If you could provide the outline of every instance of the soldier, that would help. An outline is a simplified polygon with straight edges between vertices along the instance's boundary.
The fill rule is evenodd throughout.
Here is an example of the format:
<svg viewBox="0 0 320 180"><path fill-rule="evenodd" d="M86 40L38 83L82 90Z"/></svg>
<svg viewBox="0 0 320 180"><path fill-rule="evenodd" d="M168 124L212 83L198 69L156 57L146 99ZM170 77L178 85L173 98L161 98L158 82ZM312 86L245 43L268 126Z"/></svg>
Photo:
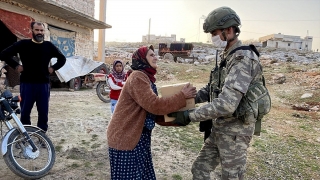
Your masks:
<svg viewBox="0 0 320 180"><path fill-rule="evenodd" d="M259 60L259 55L254 46L242 46L242 43L238 39L240 32L239 26L241 25L240 19L234 10L228 7L220 7L209 13L203 26L204 32L212 34L212 42L216 47L225 48L221 55L221 61L218 68L211 73L211 81L208 86L199 90L196 99L197 103L205 101L210 97L210 103L204 105L195 109L182 112L175 112L168 115L174 117L176 122L182 125L186 125L191 122L198 122L212 119L212 131L207 139L206 138L202 148L192 166L193 180L206 180L210 179L210 174L221 162L222 170L222 179L244 179L246 168L247 150L255 130L255 124L259 116L262 111L258 112L258 106L264 108L270 108L270 99L267 90L264 85L264 79L262 73L262 67ZM258 104L258 95L269 98L267 104ZM251 94L248 98L248 94Z"/></svg>

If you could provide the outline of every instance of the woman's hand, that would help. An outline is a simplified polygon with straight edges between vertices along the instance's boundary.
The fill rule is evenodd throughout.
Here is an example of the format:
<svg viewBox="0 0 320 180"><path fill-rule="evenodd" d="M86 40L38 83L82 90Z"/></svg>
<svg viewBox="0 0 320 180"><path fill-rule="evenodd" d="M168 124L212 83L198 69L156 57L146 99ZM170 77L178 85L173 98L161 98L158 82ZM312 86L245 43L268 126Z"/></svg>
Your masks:
<svg viewBox="0 0 320 180"><path fill-rule="evenodd" d="M186 99L193 98L195 97L197 93L196 88L197 87L192 87L190 84L190 83L186 84L182 89L183 90L181 90L184 95Z"/></svg>

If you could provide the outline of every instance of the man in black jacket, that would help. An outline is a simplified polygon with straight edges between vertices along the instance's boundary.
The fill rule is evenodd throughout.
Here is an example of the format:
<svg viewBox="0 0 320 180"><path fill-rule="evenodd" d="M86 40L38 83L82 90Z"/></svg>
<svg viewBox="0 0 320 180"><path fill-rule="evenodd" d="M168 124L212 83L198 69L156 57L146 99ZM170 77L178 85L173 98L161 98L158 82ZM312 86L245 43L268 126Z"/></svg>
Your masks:
<svg viewBox="0 0 320 180"><path fill-rule="evenodd" d="M49 109L50 87L50 83L49 74L50 74L59 69L65 64L66 60L65 56L49 41L44 41L44 37L45 27L43 23L37 22L32 22L31 25L32 35L32 39L28 39L20 40L4 50L0 53L0 60L4 61L11 67L20 73L20 95L22 99L20 103L21 109L21 120L22 124L30 125L31 123L30 117L31 111L35 102L37 107L38 115L38 121L37 126L46 132L48 129L48 113ZM53 58L57 58L57 63L51 66L49 61ZM17 57L18 53L22 64L20 64L13 59Z"/></svg>

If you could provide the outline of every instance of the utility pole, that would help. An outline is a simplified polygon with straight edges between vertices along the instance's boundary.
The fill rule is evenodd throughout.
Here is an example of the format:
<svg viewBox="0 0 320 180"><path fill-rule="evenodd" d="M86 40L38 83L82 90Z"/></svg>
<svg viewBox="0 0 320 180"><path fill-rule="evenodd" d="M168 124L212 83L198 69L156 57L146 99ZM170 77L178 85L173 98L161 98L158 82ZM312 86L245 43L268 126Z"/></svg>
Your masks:
<svg viewBox="0 0 320 180"><path fill-rule="evenodd" d="M150 33L151 21L151 17L149 20L149 24L148 37L148 45L150 42Z"/></svg>
<svg viewBox="0 0 320 180"><path fill-rule="evenodd" d="M198 32L198 41L199 43L200 31L200 17L199 19Z"/></svg>
<svg viewBox="0 0 320 180"><path fill-rule="evenodd" d="M200 40L200 21L201 19L205 19L207 17L203 15L199 18L198 34L198 42L200 42L199 38Z"/></svg>
<svg viewBox="0 0 320 180"><path fill-rule="evenodd" d="M306 42L306 48L307 52L309 47L308 46L308 39L309 41L308 34L308 29L307 32L307 37L305 38Z"/></svg>

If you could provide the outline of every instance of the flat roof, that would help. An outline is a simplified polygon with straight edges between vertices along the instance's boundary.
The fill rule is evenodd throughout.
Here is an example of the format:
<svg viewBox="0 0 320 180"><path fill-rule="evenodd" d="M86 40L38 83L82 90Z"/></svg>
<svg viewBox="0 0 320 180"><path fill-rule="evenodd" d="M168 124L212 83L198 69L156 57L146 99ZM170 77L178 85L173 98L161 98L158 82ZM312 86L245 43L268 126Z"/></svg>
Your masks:
<svg viewBox="0 0 320 180"><path fill-rule="evenodd" d="M60 18L80 25L93 29L101 29L112 28L112 26L105 23L85 14L65 6L59 4L51 0L14 0L14 1L25 5L38 10Z"/></svg>

